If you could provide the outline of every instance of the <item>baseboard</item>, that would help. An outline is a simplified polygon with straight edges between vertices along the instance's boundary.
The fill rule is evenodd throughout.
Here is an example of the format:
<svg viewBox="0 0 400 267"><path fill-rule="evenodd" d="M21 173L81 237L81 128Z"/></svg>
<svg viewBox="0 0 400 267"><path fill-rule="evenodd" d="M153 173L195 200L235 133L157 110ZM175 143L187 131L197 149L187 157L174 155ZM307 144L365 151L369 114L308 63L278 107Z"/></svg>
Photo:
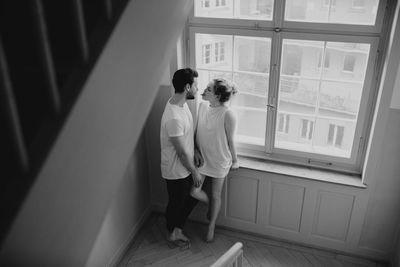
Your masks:
<svg viewBox="0 0 400 267"><path fill-rule="evenodd" d="M129 247L129 246L136 236L141 228L148 219L153 211L151 206L148 206L136 224L133 226L131 231L124 243L123 243L114 255L110 261L107 265L107 267L115 267L120 263L123 258Z"/></svg>

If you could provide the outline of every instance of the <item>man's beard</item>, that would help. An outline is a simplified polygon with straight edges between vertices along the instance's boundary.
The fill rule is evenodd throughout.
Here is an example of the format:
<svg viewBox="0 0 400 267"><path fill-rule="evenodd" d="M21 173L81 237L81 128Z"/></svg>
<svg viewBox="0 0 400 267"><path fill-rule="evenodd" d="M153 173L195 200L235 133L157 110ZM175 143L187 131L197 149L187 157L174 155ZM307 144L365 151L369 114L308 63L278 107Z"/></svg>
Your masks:
<svg viewBox="0 0 400 267"><path fill-rule="evenodd" d="M186 98L187 100L191 100L195 99L195 95L189 92L186 94Z"/></svg>

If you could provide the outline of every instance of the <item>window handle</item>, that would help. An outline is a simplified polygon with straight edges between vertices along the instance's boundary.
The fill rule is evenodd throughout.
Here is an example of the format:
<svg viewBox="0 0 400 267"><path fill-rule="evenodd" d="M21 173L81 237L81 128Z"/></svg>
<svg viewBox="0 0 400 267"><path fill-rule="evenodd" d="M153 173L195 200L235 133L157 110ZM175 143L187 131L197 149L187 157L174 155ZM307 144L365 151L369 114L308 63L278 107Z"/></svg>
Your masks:
<svg viewBox="0 0 400 267"><path fill-rule="evenodd" d="M276 109L276 106L272 104L267 104L267 107L272 109Z"/></svg>
<svg viewBox="0 0 400 267"><path fill-rule="evenodd" d="M269 99L268 104L267 102L267 107L272 109L276 109L276 100L275 102L276 98L273 96L272 95Z"/></svg>

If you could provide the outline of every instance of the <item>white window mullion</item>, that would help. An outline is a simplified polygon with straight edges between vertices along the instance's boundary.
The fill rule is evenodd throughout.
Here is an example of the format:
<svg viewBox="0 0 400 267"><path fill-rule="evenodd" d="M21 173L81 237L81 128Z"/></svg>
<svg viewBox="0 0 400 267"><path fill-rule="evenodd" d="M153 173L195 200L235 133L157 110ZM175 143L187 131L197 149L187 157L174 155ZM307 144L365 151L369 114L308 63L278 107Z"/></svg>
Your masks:
<svg viewBox="0 0 400 267"><path fill-rule="evenodd" d="M275 0L274 3L274 12L273 19L274 27L277 28L282 28L284 18L285 2L286 1L279 0Z"/></svg>
<svg viewBox="0 0 400 267"><path fill-rule="evenodd" d="M273 33L271 48L271 59L269 87L267 109L267 116L265 144L265 148L267 153L272 153L273 151L275 135L276 128L277 106L278 93L279 75L279 66L281 50L282 41L281 40L281 35L278 31Z"/></svg>

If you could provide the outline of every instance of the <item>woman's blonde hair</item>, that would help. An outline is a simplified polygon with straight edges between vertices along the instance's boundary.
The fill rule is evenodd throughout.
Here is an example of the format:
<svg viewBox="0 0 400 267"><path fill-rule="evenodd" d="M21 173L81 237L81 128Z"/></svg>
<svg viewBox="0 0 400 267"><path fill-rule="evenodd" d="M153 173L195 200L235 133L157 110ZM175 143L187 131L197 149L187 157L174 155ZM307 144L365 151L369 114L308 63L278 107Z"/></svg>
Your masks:
<svg viewBox="0 0 400 267"><path fill-rule="evenodd" d="M219 101L222 103L229 101L232 95L235 95L238 91L236 85L230 83L224 79L222 78L217 78L212 80L214 84L213 87L214 94L218 96L219 97Z"/></svg>

